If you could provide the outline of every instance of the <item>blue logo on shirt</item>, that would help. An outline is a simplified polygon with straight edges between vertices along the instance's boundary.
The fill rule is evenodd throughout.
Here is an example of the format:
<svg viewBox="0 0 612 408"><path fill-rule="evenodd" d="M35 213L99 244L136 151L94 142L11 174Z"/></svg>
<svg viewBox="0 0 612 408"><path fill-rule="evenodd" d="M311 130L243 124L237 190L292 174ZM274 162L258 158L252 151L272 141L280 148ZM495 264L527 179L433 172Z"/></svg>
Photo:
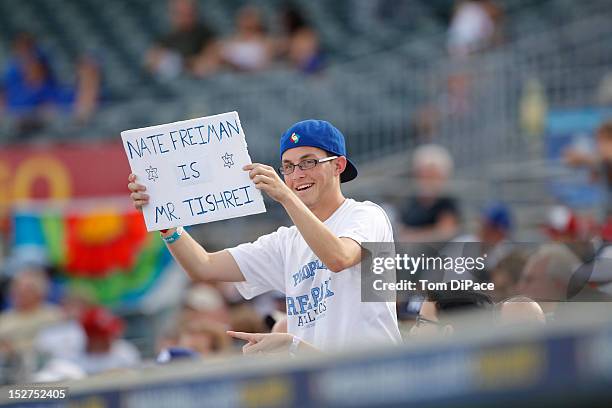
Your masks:
<svg viewBox="0 0 612 408"><path fill-rule="evenodd" d="M297 326L301 327L316 320L318 315L324 313L327 309L327 299L335 295L335 294L330 288L331 277L324 281L320 286L312 287L308 293L294 297L287 296L286 300L287 304L287 316L297 316L298 320Z"/></svg>
<svg viewBox="0 0 612 408"><path fill-rule="evenodd" d="M329 269L318 259L309 263L301 267L298 272L292 275L294 282L294 287L305 280L306 280L315 276L317 270L325 270Z"/></svg>

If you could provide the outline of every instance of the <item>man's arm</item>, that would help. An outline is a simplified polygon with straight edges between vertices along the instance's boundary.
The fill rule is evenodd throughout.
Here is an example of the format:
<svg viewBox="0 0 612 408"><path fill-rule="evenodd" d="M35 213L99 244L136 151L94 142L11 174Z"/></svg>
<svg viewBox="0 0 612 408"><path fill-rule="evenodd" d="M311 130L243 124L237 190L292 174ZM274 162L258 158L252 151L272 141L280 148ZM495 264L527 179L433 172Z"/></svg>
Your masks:
<svg viewBox="0 0 612 408"><path fill-rule="evenodd" d="M245 281L245 278L232 255L226 250L209 253L187 233L183 232L181 238L167 246L172 255L191 278L195 280L214 281L237 282ZM174 228L161 236L168 236L173 234L175 230Z"/></svg>
<svg viewBox="0 0 612 408"><path fill-rule="evenodd" d="M211 253L208 252L189 235L188 233L184 232L179 239L172 243L167 245L171 253L177 261L192 279L197 280L215 281L240 282L245 280L244 276L233 257L227 250ZM146 187L137 183L135 175L131 174L128 179L129 181L128 188L132 191L131 196L135 206L139 210L148 203L149 197L145 192ZM161 235L163 236L171 236L176 230L174 227Z"/></svg>
<svg viewBox="0 0 612 408"><path fill-rule="evenodd" d="M283 206L310 248L331 271L338 272L355 265L361 261L361 246L352 239L344 237L340 238L334 235L306 206L289 188L280 178L272 167L260 164L251 164L242 168L249 171L249 175L255 184L256 188L265 192Z"/></svg>
<svg viewBox="0 0 612 408"><path fill-rule="evenodd" d="M338 272L358 264L361 260L361 247L357 242L350 238L344 237L338 237L331 232L324 223L317 218L296 195L291 192L291 196L281 203L305 240L308 245L324 264L333 272Z"/></svg>

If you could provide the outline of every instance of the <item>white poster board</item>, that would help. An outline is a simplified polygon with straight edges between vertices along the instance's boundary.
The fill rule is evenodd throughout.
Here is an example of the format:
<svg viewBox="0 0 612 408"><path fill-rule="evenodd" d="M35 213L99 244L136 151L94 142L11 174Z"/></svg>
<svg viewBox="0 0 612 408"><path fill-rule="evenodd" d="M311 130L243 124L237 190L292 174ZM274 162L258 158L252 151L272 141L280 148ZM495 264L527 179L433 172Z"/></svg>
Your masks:
<svg viewBox="0 0 612 408"><path fill-rule="evenodd" d="M120 133L132 172L137 176L137 182L146 186L150 199L149 204L142 208L148 231L198 224L259 213L266 211L262 195L241 167L251 163L244 134L236 111L222 114L143 128L128 130Z"/></svg>

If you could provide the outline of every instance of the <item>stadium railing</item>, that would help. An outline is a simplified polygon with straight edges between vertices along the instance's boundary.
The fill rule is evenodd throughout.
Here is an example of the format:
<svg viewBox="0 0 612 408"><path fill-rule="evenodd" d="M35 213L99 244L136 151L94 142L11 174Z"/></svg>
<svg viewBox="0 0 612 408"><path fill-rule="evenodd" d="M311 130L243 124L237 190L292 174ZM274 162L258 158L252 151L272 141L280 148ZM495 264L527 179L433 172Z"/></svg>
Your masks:
<svg viewBox="0 0 612 408"><path fill-rule="evenodd" d="M8 388L0 389L0 404L23 407L44 406L78 406L95 401L97 406L145 407L198 406L202 405L234 407L260 406L275 407L327 406L331 407L364 406L394 407L416 404L421 407L446 406L450 407L527 406L531 407L608 406L612 398L612 324L609 304L579 304L565 319L543 326L529 326L497 327L493 330L476 316L471 316L456 324L464 330L456 330L453 336L410 340L398 347L340 352L294 359L243 357L210 358L199 362L143 367L139 369L92 377L84 380L52 384L68 388L69 400L49 401L15 401L9 399Z"/></svg>

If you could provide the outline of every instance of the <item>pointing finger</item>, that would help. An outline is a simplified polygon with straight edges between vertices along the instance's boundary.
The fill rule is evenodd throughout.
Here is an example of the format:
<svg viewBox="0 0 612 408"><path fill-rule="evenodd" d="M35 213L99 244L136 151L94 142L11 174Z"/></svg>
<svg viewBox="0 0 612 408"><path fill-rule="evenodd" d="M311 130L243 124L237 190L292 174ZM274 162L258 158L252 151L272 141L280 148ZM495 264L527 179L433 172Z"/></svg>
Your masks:
<svg viewBox="0 0 612 408"><path fill-rule="evenodd" d="M252 333L240 332L230 331L225 332L232 337L247 341L251 343L257 343L261 338L261 334Z"/></svg>

